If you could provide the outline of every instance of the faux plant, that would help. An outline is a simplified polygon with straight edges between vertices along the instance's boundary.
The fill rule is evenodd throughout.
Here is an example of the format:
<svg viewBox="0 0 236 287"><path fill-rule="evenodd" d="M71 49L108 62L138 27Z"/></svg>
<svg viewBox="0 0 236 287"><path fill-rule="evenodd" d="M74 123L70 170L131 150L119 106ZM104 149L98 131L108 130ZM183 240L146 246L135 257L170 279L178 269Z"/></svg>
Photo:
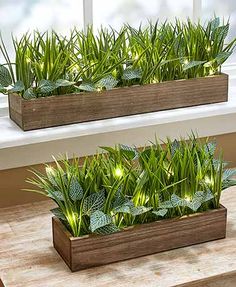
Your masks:
<svg viewBox="0 0 236 287"><path fill-rule="evenodd" d="M90 26L86 33L74 29L68 37L63 37L54 32L40 33L36 30L32 35L27 33L19 40L12 38L15 51L15 60L12 62L8 54L7 49L2 38L0 44L0 50L5 61L0 67L0 91L5 93L12 92L18 93L27 99L45 96L56 95L87 91L98 91L136 84L146 84L178 79L185 79L212 75L220 73L221 66L231 54L236 43L236 39L225 45L225 41L229 28L229 23L221 24L219 18L215 18L204 25L194 24L189 20L183 23L178 20L173 24L166 22L162 24L150 23L145 29L141 26L137 29L125 24L119 31L102 28L95 34Z"/></svg>
<svg viewBox="0 0 236 287"><path fill-rule="evenodd" d="M138 150L138 149L119 144L115 148L103 147L104 153L85 158L81 165L76 157L72 160L64 159L59 161L55 160L55 166L46 166L46 173L41 173L33 169L34 177L26 181L38 188L27 190L40 193L51 198L59 206L52 211L64 224L74 237L92 233L107 234L119 231L126 227L168 218L172 218L212 209L219 208L221 193L223 189L236 184L232 178L236 173L236 169L226 169L227 164L222 160L222 156L215 157L216 144L213 142L197 140L193 135L188 141L182 139L173 141L167 140L164 145L157 141L150 146Z"/></svg>

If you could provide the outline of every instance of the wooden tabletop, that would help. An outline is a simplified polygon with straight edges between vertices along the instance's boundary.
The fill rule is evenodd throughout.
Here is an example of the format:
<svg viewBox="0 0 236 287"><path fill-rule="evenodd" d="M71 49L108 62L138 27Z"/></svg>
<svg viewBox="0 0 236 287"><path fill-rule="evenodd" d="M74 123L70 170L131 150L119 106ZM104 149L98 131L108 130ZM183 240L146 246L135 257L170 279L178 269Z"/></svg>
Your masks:
<svg viewBox="0 0 236 287"><path fill-rule="evenodd" d="M228 216L227 235L226 239L216 241L170 251L91 269L72 273L54 249L52 245L51 224L51 215L49 211L55 205L50 201L0 209L0 277L6 287L118 287L171 287L175 286L182 287L236 287L236 188L230 188L223 193L222 202L228 209Z"/></svg>

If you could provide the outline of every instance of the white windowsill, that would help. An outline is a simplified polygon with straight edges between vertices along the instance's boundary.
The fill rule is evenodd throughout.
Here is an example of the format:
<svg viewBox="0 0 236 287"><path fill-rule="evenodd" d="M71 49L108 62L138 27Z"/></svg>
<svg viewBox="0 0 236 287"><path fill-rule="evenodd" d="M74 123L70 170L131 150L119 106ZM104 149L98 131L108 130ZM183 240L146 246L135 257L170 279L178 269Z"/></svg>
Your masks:
<svg viewBox="0 0 236 287"><path fill-rule="evenodd" d="M0 117L1 136L0 139L0 170L51 161L51 154L56 155L66 153L70 156L75 153L81 156L92 154L96 151L97 147L103 145L113 145L120 142L133 145L141 146L154 139L155 135L159 138L163 139L167 136L174 138L180 136L185 136L193 130L200 136L209 136L236 132L236 86L235 84L236 80L233 75L230 80L229 98L229 102L194 107L184 108L138 115L70 125L26 132L23 132L15 123L10 120L8 116Z"/></svg>

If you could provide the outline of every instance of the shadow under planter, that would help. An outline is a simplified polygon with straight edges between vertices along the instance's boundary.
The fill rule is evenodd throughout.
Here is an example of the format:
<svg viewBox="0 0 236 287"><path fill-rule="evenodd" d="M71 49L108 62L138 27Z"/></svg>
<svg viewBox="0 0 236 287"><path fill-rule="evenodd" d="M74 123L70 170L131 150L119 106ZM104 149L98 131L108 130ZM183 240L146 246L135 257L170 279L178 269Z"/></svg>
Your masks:
<svg viewBox="0 0 236 287"><path fill-rule="evenodd" d="M58 218L52 217L53 237L53 243L55 248L72 271L76 271L106 264L139 257L173 249L219 239L225 238L226 233L227 209L221 205L219 209L210 210L205 212L184 216L180 218L166 219L150 223L138 225L126 228L119 232L108 235L95 235L93 234L80 237L73 237Z"/></svg>
<svg viewBox="0 0 236 287"><path fill-rule="evenodd" d="M224 74L220 74L211 76L180 80L166 81L160 83L117 88L100 92L93 92L55 96L43 97L35 99L27 100L16 94L9 94L9 108L10 118L20 126L24 131L63 125L110 118L153 112L177 108L224 102L228 100L228 75Z"/></svg>

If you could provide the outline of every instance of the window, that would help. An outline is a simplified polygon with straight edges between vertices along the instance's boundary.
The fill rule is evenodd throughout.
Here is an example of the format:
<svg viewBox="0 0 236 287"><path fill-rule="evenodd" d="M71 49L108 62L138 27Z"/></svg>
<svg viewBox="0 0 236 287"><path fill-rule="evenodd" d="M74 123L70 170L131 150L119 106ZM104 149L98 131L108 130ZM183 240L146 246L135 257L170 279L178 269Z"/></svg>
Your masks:
<svg viewBox="0 0 236 287"><path fill-rule="evenodd" d="M60 33L65 34L74 26L78 26L82 28L83 22L83 4L82 0L26 0L22 1L16 0L0 1L0 22L1 32L4 39L8 46L9 53L13 54L13 48L11 45L11 33L15 36L19 36L26 32L37 28L40 31L44 31L48 29L54 29Z"/></svg>
<svg viewBox="0 0 236 287"><path fill-rule="evenodd" d="M188 17L192 18L192 7L193 9L192 1L186 0L177 1L165 0L149 0L148 2L141 0L122 0L114 1L111 5L111 1L107 0L93 0L94 11L94 15L93 22L95 28L99 28L101 25L106 26L110 25L115 28L120 28L123 23L128 23L134 26L139 27L140 22L145 23L147 22L147 19L155 21L158 19L161 21L165 21L167 19L172 20L176 17L184 19Z"/></svg>

